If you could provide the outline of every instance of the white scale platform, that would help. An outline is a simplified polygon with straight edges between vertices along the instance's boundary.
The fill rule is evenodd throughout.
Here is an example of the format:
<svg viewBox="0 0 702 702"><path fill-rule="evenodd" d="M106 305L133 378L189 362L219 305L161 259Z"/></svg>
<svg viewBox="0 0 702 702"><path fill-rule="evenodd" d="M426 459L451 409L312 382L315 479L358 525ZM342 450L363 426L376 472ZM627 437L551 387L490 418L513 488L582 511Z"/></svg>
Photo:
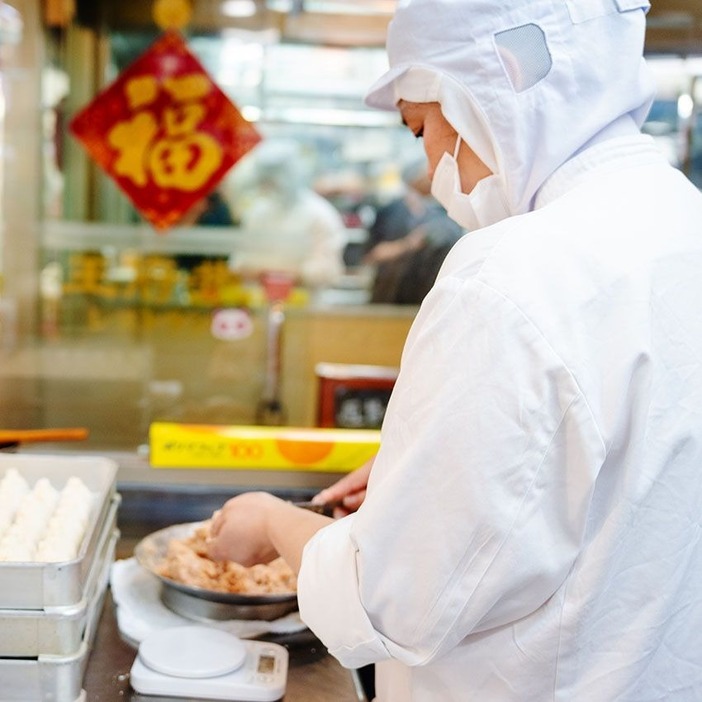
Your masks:
<svg viewBox="0 0 702 702"><path fill-rule="evenodd" d="M148 635L140 644L137 657L130 672L131 684L135 691L147 695L199 698L235 702L275 702L284 696L287 681L288 661L288 650L278 644L240 639L228 632L200 625L188 625L180 627L166 628Z"/></svg>

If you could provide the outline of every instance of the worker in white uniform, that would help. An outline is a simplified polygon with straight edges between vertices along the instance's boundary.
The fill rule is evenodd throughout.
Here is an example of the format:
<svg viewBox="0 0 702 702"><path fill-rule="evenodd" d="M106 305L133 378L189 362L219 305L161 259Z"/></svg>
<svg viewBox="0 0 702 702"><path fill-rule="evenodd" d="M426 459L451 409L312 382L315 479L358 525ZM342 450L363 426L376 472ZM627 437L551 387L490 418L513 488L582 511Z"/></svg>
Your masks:
<svg viewBox="0 0 702 702"><path fill-rule="evenodd" d="M388 31L389 71L370 91L369 104L400 111L409 128L424 139L435 196L468 232L451 250L410 331L363 502L357 512L332 522L259 492L230 500L213 522L212 554L250 562L282 554L299 572L300 616L345 667L376 663L377 702L699 702L702 698L702 245L702 196L639 130L652 100L652 82L642 56L647 0L412 0L400 2ZM365 484L365 471L346 479ZM340 495L338 484L320 497Z"/></svg>
<svg viewBox="0 0 702 702"><path fill-rule="evenodd" d="M302 154L296 143L288 140L269 139L262 142L249 158L252 173L254 195L250 196L251 202L241 213L241 235L238 247L230 257L229 265L232 270L245 276L256 278L266 272L287 273L296 283L316 289L332 286L339 281L344 271L343 249L346 244L346 230L342 217L332 204L307 185L300 162Z"/></svg>

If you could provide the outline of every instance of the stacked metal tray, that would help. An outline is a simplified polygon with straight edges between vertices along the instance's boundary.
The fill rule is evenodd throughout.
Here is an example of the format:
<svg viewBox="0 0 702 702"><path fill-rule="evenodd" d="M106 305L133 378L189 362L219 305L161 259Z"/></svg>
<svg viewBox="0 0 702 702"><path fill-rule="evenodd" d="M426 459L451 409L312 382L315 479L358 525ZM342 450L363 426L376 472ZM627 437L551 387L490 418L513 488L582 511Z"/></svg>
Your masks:
<svg viewBox="0 0 702 702"><path fill-rule="evenodd" d="M72 476L79 477L94 495L93 509L77 556L72 560L55 563L31 562L0 562L0 686L2 702L74 702L82 696L82 683L90 650L101 612L119 534L116 527L120 498L116 491L117 464L103 457L9 454L0 456L0 480L9 468L15 468L32 486L41 478L46 478L59 491Z"/></svg>

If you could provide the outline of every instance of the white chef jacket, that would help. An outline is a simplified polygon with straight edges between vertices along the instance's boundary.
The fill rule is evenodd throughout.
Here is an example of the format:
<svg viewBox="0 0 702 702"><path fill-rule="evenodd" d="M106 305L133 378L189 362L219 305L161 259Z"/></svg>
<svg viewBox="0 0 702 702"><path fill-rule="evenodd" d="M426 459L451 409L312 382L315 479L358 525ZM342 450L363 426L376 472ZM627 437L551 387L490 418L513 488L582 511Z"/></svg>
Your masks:
<svg viewBox="0 0 702 702"><path fill-rule="evenodd" d="M341 662L350 667L377 662L377 702L700 702L702 694L702 312L702 195L638 131L652 99L652 81L641 54L648 0L402 0L388 29L389 71L370 89L368 104L393 110L398 99L438 103L445 118L494 174L488 194L470 194L472 208L491 225L467 234L452 249L408 336L365 501L359 512L320 531L305 548L299 582L301 616Z"/></svg>
<svg viewBox="0 0 702 702"><path fill-rule="evenodd" d="M341 662L350 668L377 662L377 702L695 702L702 699L702 233L702 197L683 175L668 165L647 137L637 135L599 143L558 169L539 191L535 210L466 235L451 251L408 336L366 499L359 511L320 531L305 547L299 581L301 616Z"/></svg>

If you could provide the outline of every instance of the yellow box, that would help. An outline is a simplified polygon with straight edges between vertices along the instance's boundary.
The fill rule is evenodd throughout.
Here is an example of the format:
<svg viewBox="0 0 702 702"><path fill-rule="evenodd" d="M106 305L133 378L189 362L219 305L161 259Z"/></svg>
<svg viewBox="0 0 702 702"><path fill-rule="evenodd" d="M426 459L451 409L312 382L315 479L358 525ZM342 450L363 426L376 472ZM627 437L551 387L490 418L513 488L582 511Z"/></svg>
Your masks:
<svg viewBox="0 0 702 702"><path fill-rule="evenodd" d="M210 425L156 422L150 426L150 464L155 468L255 469L348 472L361 466L377 452L380 442L380 430Z"/></svg>

